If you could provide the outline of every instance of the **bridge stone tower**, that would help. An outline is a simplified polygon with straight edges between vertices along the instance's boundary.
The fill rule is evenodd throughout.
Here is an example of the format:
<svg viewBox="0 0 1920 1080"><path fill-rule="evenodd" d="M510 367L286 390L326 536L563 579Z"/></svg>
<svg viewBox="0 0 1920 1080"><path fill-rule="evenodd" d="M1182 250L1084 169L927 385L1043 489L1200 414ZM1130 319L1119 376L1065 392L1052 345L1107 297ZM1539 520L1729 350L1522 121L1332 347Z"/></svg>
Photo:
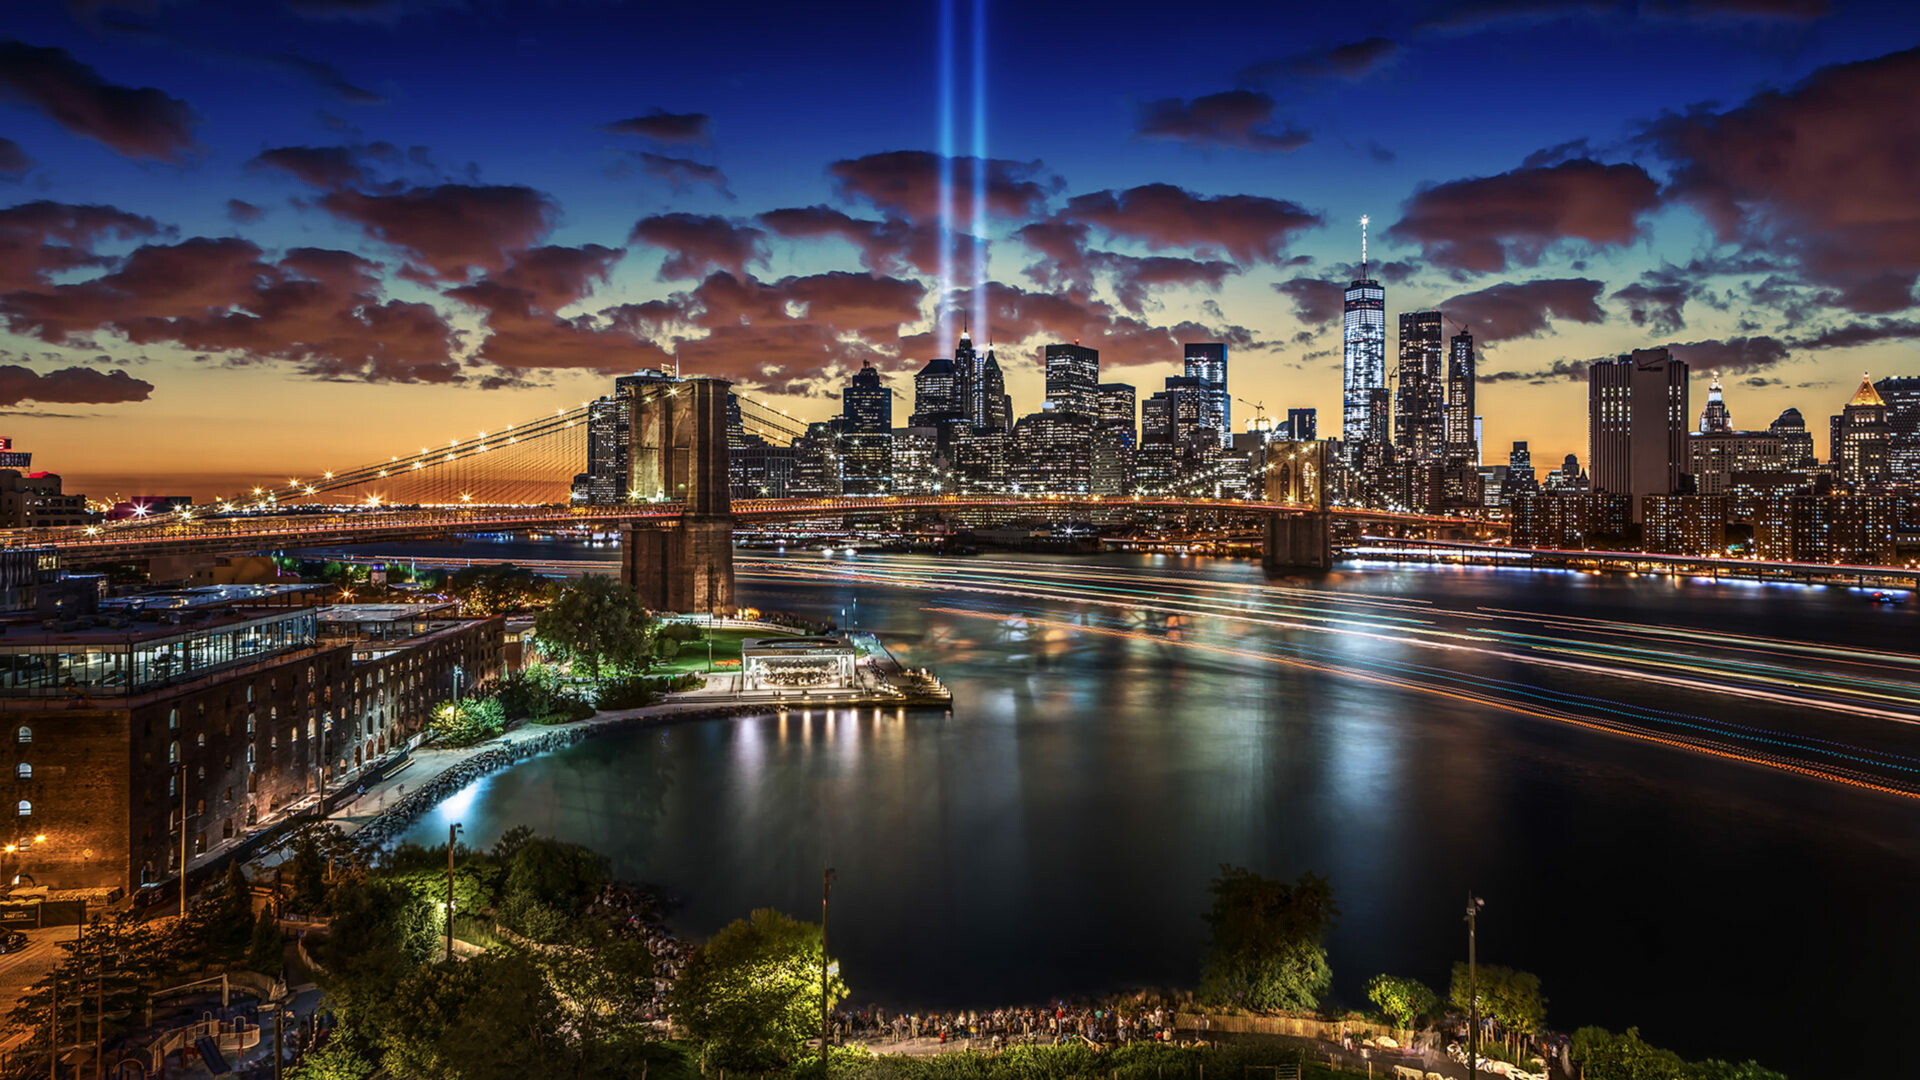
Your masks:
<svg viewBox="0 0 1920 1080"><path fill-rule="evenodd" d="M627 489L633 499L679 502L686 508L677 524L663 528L629 524L622 527L622 580L636 591L643 605L654 610L703 611L733 608L734 594L726 407L729 382L712 378L680 379L624 379L619 391L626 397L630 470Z"/></svg>
<svg viewBox="0 0 1920 1080"><path fill-rule="evenodd" d="M1324 571L1332 568L1331 519L1327 494L1329 455L1325 441L1271 442L1266 447L1266 498L1268 502L1304 508L1306 513L1269 515L1264 542L1263 563L1267 569L1282 571Z"/></svg>

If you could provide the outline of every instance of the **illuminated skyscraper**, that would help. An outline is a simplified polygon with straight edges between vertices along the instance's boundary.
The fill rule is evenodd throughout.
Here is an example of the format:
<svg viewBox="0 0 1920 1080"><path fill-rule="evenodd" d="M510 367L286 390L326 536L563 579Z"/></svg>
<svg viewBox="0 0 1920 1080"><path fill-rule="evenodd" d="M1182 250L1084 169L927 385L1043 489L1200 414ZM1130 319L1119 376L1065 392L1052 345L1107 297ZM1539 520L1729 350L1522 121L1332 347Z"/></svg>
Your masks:
<svg viewBox="0 0 1920 1080"><path fill-rule="evenodd" d="M1473 338L1469 332L1463 330L1451 338L1447 367L1447 382L1445 416L1446 460L1451 467L1477 464L1479 460L1478 442L1479 438L1475 400L1476 362Z"/></svg>
<svg viewBox="0 0 1920 1080"><path fill-rule="evenodd" d="M1387 387L1384 290L1378 281L1367 278L1366 229L1369 219L1362 216L1362 260L1360 277L1350 282L1344 294L1343 337L1343 400L1342 437L1348 444L1357 445L1377 430L1372 417L1376 391L1384 393Z"/></svg>
<svg viewBox="0 0 1920 1080"><path fill-rule="evenodd" d="M1399 320L1399 383L1395 414L1396 441L1402 461L1439 463L1445 449L1446 390L1447 380L1442 355L1442 328L1440 311L1402 313Z"/></svg>
<svg viewBox="0 0 1920 1080"><path fill-rule="evenodd" d="M840 459L843 493L849 495L889 494L892 484L892 424L891 391L883 385L880 373L868 362L850 381L843 393Z"/></svg>
<svg viewBox="0 0 1920 1080"><path fill-rule="evenodd" d="M1892 478L1891 437L1886 403L1868 377L1863 375L1861 383L1841 414L1833 418L1830 457L1841 477L1856 486L1886 482Z"/></svg>
<svg viewBox="0 0 1920 1080"><path fill-rule="evenodd" d="M1703 434L1722 434L1734 432L1729 410L1724 402L1722 389L1718 374L1714 372L1711 376L1707 403L1700 417L1699 432Z"/></svg>
<svg viewBox="0 0 1920 1080"><path fill-rule="evenodd" d="M1049 344L1044 349L1045 392L1046 408L1050 411L1074 414L1091 418L1098 414L1099 372L1099 355L1097 350L1076 344Z"/></svg>
<svg viewBox="0 0 1920 1080"><path fill-rule="evenodd" d="M1231 445L1231 400L1228 387L1228 362L1226 345L1222 343L1187 343L1184 347L1184 375L1203 380L1207 400L1206 415L1203 425L1217 431L1220 443L1224 447Z"/></svg>

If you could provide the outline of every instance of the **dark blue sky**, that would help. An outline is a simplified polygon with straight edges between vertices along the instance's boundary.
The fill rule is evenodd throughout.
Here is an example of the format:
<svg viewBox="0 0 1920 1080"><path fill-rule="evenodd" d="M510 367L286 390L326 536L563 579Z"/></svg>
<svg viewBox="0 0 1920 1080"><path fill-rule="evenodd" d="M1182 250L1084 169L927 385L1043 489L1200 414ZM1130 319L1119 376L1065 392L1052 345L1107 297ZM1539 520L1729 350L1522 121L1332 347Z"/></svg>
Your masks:
<svg viewBox="0 0 1920 1080"><path fill-rule="evenodd" d="M10 5L0 69L0 271L0 390L17 438L65 473L131 491L155 465L127 458L184 423L215 421L246 451L197 446L174 466L211 484L384 455L384 431L511 421L596 392L603 373L659 362L676 348L685 367L737 378L809 415L825 415L845 374L870 358L910 397L906 373L947 346L936 333L938 133L941 4L669 5L261 0L253 3L91 2ZM1759 426L1796 404L1819 435L1860 374L1920 371L1913 287L1919 268L1920 6L1817 0L1483 0L1465 3L989 5L985 53L992 288L956 299L990 322L1020 412L1036 406L1039 345L1071 336L1101 346L1109 375L1147 387L1178 365L1178 340L1229 340L1236 393L1274 409L1311 404L1337 425L1338 337L1328 309L1357 254L1357 218L1367 212L1391 313L1440 306L1483 341L1488 447L1529 438L1539 460L1585 450L1581 360L1653 344L1681 345L1701 378L1722 369L1738 425ZM969 152L970 3L955 0L959 145Z"/></svg>

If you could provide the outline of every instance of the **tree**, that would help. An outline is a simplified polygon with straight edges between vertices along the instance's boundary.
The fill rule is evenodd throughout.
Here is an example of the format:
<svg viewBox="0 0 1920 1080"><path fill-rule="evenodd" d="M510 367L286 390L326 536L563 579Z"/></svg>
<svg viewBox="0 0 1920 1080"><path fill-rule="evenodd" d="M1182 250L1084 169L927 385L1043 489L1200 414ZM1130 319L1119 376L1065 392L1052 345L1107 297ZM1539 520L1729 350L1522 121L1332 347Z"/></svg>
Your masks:
<svg viewBox="0 0 1920 1080"><path fill-rule="evenodd" d="M574 1034L582 1060L582 1073L633 1076L632 1064L652 1038L652 1024L643 1017L654 993L654 960L644 943L628 937L593 942L592 947L570 947L548 950L541 955L541 964L566 1016L566 1028Z"/></svg>
<svg viewBox="0 0 1920 1080"><path fill-rule="evenodd" d="M1206 918L1212 934L1203 967L1199 992L1203 1001L1257 1011L1316 1010L1332 979L1322 940L1339 915L1328 880L1308 871L1292 884L1267 878L1242 868L1224 864L1209 888L1214 900Z"/></svg>
<svg viewBox="0 0 1920 1080"><path fill-rule="evenodd" d="M292 883L292 906L295 911L305 914L318 913L326 907L327 887L325 879L326 863L318 842L311 832L306 832L296 841L289 863L289 873Z"/></svg>
<svg viewBox="0 0 1920 1080"><path fill-rule="evenodd" d="M1531 973L1498 966L1479 966L1475 978L1479 998L1478 1009L1481 1016L1490 1018L1502 1027L1508 1049L1517 1054L1523 1037L1540 1031L1544 1026L1546 999L1542 996L1538 977ZM1469 1009L1469 973L1467 964L1456 963L1448 996L1452 1007L1464 1013Z"/></svg>
<svg viewBox="0 0 1920 1080"><path fill-rule="evenodd" d="M525 610L541 596L543 588L541 579L530 570L510 564L468 567L452 573L447 580L447 590L461 600L463 612L475 617Z"/></svg>
<svg viewBox="0 0 1920 1080"><path fill-rule="evenodd" d="M1434 1010L1439 1000L1433 990L1414 979L1383 974L1373 977L1368 986L1368 997L1399 1029L1414 1029L1423 1018Z"/></svg>
<svg viewBox="0 0 1920 1080"><path fill-rule="evenodd" d="M378 1019L382 1069L391 1075L422 1080L515 1080L573 1072L575 1050L563 1033L563 1015L558 999L538 965L523 952L490 951L465 962L421 965L402 981L389 1004L390 1011Z"/></svg>
<svg viewBox="0 0 1920 1080"><path fill-rule="evenodd" d="M675 1024L715 1067L764 1072L789 1065L818 1033L821 1014L823 941L820 926L799 921L769 908L726 926L694 954L675 983L671 1000ZM827 986L828 1007L846 996L846 986L835 975Z"/></svg>
<svg viewBox="0 0 1920 1080"><path fill-rule="evenodd" d="M442 745L455 748L469 746L499 734L504 730L506 722L505 709L496 697L470 697L457 702L445 702L435 709L430 727L437 741Z"/></svg>
<svg viewBox="0 0 1920 1080"><path fill-rule="evenodd" d="M608 576L588 575L550 593L549 605L536 617L532 631L541 648L563 661L572 661L577 668L584 668L597 686L604 668L612 664L644 668L650 649L654 623L631 588Z"/></svg>
<svg viewBox="0 0 1920 1080"><path fill-rule="evenodd" d="M270 906L261 911L255 923L245 965L250 969L272 977L278 977L284 964L284 939L277 917Z"/></svg>

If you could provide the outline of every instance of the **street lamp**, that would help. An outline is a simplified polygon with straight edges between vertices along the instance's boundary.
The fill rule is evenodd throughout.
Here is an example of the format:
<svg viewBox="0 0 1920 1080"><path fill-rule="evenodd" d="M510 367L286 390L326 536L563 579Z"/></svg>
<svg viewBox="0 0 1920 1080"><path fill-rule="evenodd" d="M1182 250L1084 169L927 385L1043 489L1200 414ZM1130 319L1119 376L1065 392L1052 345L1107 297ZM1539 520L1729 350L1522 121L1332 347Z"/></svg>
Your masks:
<svg viewBox="0 0 1920 1080"><path fill-rule="evenodd" d="M461 823L451 823L449 829L446 916L446 960L451 961L453 953L454 915L454 853L458 835L464 830Z"/></svg>
<svg viewBox="0 0 1920 1080"><path fill-rule="evenodd" d="M1468 1045L1468 1080L1474 1080L1477 1076L1477 1048L1478 1026L1477 997L1477 961L1476 950L1477 916L1484 907L1484 900L1473 896L1470 891L1464 916L1468 926L1469 938L1469 1022Z"/></svg>

